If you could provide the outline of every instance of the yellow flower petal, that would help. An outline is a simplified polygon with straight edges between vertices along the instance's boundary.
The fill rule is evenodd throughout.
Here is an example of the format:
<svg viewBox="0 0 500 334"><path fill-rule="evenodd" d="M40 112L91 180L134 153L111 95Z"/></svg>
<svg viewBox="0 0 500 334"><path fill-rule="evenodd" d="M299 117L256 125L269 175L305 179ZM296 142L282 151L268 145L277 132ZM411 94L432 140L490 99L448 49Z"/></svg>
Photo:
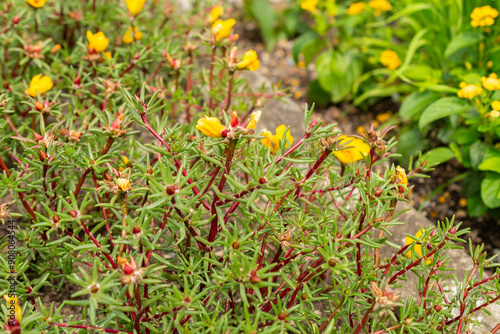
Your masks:
<svg viewBox="0 0 500 334"><path fill-rule="evenodd" d="M232 29L236 22L234 19L230 18L230 19L224 21L220 20L216 20L212 26L212 30L216 37L216 41L220 41L230 36Z"/></svg>
<svg viewBox="0 0 500 334"><path fill-rule="evenodd" d="M254 113L253 111L250 117L250 120L247 125L246 128L251 129L255 129L255 128L257 124L260 119L262 112L260 111L255 111Z"/></svg>
<svg viewBox="0 0 500 334"><path fill-rule="evenodd" d="M402 63L397 53L391 50L387 50L382 52L379 60L384 66L391 70L394 70L398 68L401 64Z"/></svg>
<svg viewBox="0 0 500 334"><path fill-rule="evenodd" d="M415 244L414 246L414 250L416 254L412 254L411 250L410 250L406 252L406 256L409 258L415 257L417 258L421 258L424 256L422 252L422 248L420 244ZM414 243L416 242L411 238L407 236L405 236L405 244L408 245ZM415 235L416 238L420 239L424 231L424 230L420 229L419 230ZM431 257L426 259L426 264L429 265L432 263L432 255ZM426 239L421 241L426 242Z"/></svg>
<svg viewBox="0 0 500 334"><path fill-rule="evenodd" d="M213 117L208 117L205 115L204 117L198 120L196 128L201 132L207 136L209 136L215 138L221 138L222 136L222 131L227 128L223 127L220 122L217 118Z"/></svg>
<svg viewBox="0 0 500 334"><path fill-rule="evenodd" d="M222 6L214 6L211 11L210 14L210 24L213 24L224 12L224 10Z"/></svg>
<svg viewBox="0 0 500 334"><path fill-rule="evenodd" d="M343 135L338 138L339 140L339 144L344 145L349 148L338 151L333 152L335 155L344 165L363 159L363 157L369 154L370 150L370 146L364 141L358 138Z"/></svg>
<svg viewBox="0 0 500 334"><path fill-rule="evenodd" d="M42 75L40 74L34 77L33 77L30 83L30 86L27 91L26 91L28 95L35 97L37 96L37 92L41 95L52 88L53 84L51 78L47 76L42 77Z"/></svg>
<svg viewBox="0 0 500 334"><path fill-rule="evenodd" d="M147 0L125 0L125 2L129 11L131 15L135 17L136 16L141 12L146 1Z"/></svg>
<svg viewBox="0 0 500 334"><path fill-rule="evenodd" d="M89 43L88 45L89 49L90 49L98 53L99 53L105 50L110 40L106 37L102 31L97 32L99 33L94 34L90 31L87 31L86 35Z"/></svg>
<svg viewBox="0 0 500 334"><path fill-rule="evenodd" d="M48 0L26 0L26 2L30 5L35 8L39 8L43 6L44 6L47 1Z"/></svg>

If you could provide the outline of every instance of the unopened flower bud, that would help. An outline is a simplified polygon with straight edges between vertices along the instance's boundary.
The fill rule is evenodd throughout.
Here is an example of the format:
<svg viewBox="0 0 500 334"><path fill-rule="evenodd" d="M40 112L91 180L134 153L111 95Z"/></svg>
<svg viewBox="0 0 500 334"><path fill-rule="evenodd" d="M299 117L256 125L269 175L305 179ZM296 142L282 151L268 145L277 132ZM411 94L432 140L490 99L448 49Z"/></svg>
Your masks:
<svg viewBox="0 0 500 334"><path fill-rule="evenodd" d="M139 56L139 52L136 52L133 58L134 61L138 61L140 57Z"/></svg>
<svg viewBox="0 0 500 334"><path fill-rule="evenodd" d="M95 283L97 284L94 284L89 288L90 292L94 294L98 292L99 290L99 284Z"/></svg>
<svg viewBox="0 0 500 334"><path fill-rule="evenodd" d="M378 188L376 188L374 194L376 197L380 197L382 193L382 190Z"/></svg>
<svg viewBox="0 0 500 334"><path fill-rule="evenodd" d="M227 129L223 129L221 132L221 136L224 138L226 138L229 132L229 130Z"/></svg>
<svg viewBox="0 0 500 334"><path fill-rule="evenodd" d="M266 178L264 177L260 177L259 179L259 183L262 184L267 184L268 182Z"/></svg>
<svg viewBox="0 0 500 334"><path fill-rule="evenodd" d="M56 224L59 223L60 219L57 215L54 215L52 218L52 219Z"/></svg>
<svg viewBox="0 0 500 334"><path fill-rule="evenodd" d="M231 127L235 127L239 125L239 120L236 112L234 110L232 113L232 117L230 123Z"/></svg>
<svg viewBox="0 0 500 334"><path fill-rule="evenodd" d="M134 225L133 230L133 234L138 234L142 232L142 231L138 226Z"/></svg>
<svg viewBox="0 0 500 334"><path fill-rule="evenodd" d="M331 267L335 267L339 261L337 258L329 258L328 261L328 265Z"/></svg>
<svg viewBox="0 0 500 334"><path fill-rule="evenodd" d="M235 249L239 249L240 245L240 242L238 241L234 241L232 244L232 248Z"/></svg>
<svg viewBox="0 0 500 334"><path fill-rule="evenodd" d="M435 229L433 229L430 234L430 237L433 237L437 234L437 230Z"/></svg>
<svg viewBox="0 0 500 334"><path fill-rule="evenodd" d="M278 319L283 320L285 320L287 315L286 312L286 310L284 311L278 315Z"/></svg>
<svg viewBox="0 0 500 334"><path fill-rule="evenodd" d="M45 106L41 103L37 101L34 104L37 111L41 111L44 107Z"/></svg>
<svg viewBox="0 0 500 334"><path fill-rule="evenodd" d="M20 21L20 17L21 16L17 15L12 19L12 23L14 26L17 25Z"/></svg>
<svg viewBox="0 0 500 334"><path fill-rule="evenodd" d="M432 250L434 248L432 244L428 243L426 246L427 249Z"/></svg>
<svg viewBox="0 0 500 334"><path fill-rule="evenodd" d="M449 231L450 234L455 234L457 230L456 226L453 226Z"/></svg>
<svg viewBox="0 0 500 334"><path fill-rule="evenodd" d="M443 266L444 262L442 259L440 262L439 260L436 264L437 269L438 268Z"/></svg>
<svg viewBox="0 0 500 334"><path fill-rule="evenodd" d="M175 194L178 190L178 185L176 184L174 185L170 185L166 187L166 193L171 196Z"/></svg>
<svg viewBox="0 0 500 334"><path fill-rule="evenodd" d="M305 293L304 292L301 296L301 299L305 301L306 300L308 299L308 295Z"/></svg>
<svg viewBox="0 0 500 334"><path fill-rule="evenodd" d="M440 312L441 311L443 307L440 305L436 305L435 304L434 309L436 312Z"/></svg>
<svg viewBox="0 0 500 334"><path fill-rule="evenodd" d="M405 189L403 186L398 186L398 192L400 193L404 193Z"/></svg>
<svg viewBox="0 0 500 334"><path fill-rule="evenodd" d="M68 212L73 218L77 218L79 214L78 215L78 211L72 210L68 210Z"/></svg>
<svg viewBox="0 0 500 334"><path fill-rule="evenodd" d="M81 84L81 77L78 75L75 79L73 83L75 84L73 85L80 86Z"/></svg>
<svg viewBox="0 0 500 334"><path fill-rule="evenodd" d="M45 152L40 150L39 153L39 158L41 162L44 162L47 158L47 154Z"/></svg>
<svg viewBox="0 0 500 334"><path fill-rule="evenodd" d="M153 170L151 166L150 166L147 171L148 174L153 175Z"/></svg>
<svg viewBox="0 0 500 334"><path fill-rule="evenodd" d="M249 278L250 283L255 284L259 283L261 280L258 276L256 270L252 270L250 274L250 280Z"/></svg>
<svg viewBox="0 0 500 334"><path fill-rule="evenodd" d="M408 326L413 322L413 318L406 318L404 321L405 325Z"/></svg>
<svg viewBox="0 0 500 334"><path fill-rule="evenodd" d="M44 139L44 137L36 133L34 133L34 136L37 141L40 141Z"/></svg>

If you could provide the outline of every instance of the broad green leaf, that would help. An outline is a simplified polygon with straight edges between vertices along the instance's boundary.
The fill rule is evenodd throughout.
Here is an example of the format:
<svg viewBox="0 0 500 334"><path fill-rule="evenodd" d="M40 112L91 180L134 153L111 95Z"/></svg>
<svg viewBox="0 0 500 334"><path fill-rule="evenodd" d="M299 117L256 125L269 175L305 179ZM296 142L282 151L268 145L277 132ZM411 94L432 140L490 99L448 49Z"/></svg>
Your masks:
<svg viewBox="0 0 500 334"><path fill-rule="evenodd" d="M479 165L478 169L484 171L491 171L495 172L500 173L500 157L492 157L490 158L485 160Z"/></svg>
<svg viewBox="0 0 500 334"><path fill-rule="evenodd" d="M464 100L457 97L445 97L436 101L426 108L423 112L420 118L419 123L419 127L422 131L426 126L434 121L454 114L458 114L463 112L469 108L468 102Z"/></svg>
<svg viewBox="0 0 500 334"><path fill-rule="evenodd" d="M449 160L454 157L454 153L447 147L439 147L434 149L433 149L428 152L425 154L425 158L427 161L427 165L431 167L440 164Z"/></svg>
<svg viewBox="0 0 500 334"><path fill-rule="evenodd" d="M500 174L492 172L487 174L481 184L481 197L486 206L490 208L495 208L500 207Z"/></svg>
<svg viewBox="0 0 500 334"><path fill-rule="evenodd" d="M314 31L309 31L296 38L292 47L292 56L297 64L299 60L299 54L303 54L305 63L308 64L325 46L324 40ZM326 52L321 55L327 54Z"/></svg>
<svg viewBox="0 0 500 334"><path fill-rule="evenodd" d="M399 114L402 120L409 120L411 119L416 120L427 106L439 98L439 94L431 91L424 91L422 92L414 92L407 96L402 103L399 112Z"/></svg>
<svg viewBox="0 0 500 334"><path fill-rule="evenodd" d="M478 139L475 143L470 146L470 151L469 156L470 154L471 165L473 169L477 169L484 159L484 157L488 149L488 145L479 140Z"/></svg>
<svg viewBox="0 0 500 334"><path fill-rule="evenodd" d="M274 27L275 21L274 11L267 0L254 0L251 4L252 13L256 19L258 23L260 30L261 35L265 43L268 50L271 50L276 42L277 38Z"/></svg>
<svg viewBox="0 0 500 334"><path fill-rule="evenodd" d="M484 37L482 33L476 32L465 32L454 37L450 42L446 48L444 55L445 59L449 57L459 50L476 44L480 42Z"/></svg>
<svg viewBox="0 0 500 334"><path fill-rule="evenodd" d="M470 216L473 217L477 217L481 216L486 213L488 209L483 201L482 202L481 196L479 191L478 191L473 194L467 198L467 210Z"/></svg>

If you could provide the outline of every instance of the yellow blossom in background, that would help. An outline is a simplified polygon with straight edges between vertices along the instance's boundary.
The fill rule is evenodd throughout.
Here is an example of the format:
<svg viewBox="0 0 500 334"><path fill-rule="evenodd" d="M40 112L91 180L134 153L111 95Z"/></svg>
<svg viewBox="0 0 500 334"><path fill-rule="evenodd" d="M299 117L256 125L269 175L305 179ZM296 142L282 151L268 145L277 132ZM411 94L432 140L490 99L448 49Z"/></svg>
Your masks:
<svg viewBox="0 0 500 334"><path fill-rule="evenodd" d="M242 69L248 69L251 71L257 70L260 66L260 62L257 58L257 53L253 50L248 50L244 55L242 61L237 64L237 68L241 70Z"/></svg>
<svg viewBox="0 0 500 334"><path fill-rule="evenodd" d="M347 10L347 14L350 15L355 15L359 14L363 12L365 7L365 3L361 2L357 2L350 5Z"/></svg>
<svg viewBox="0 0 500 334"><path fill-rule="evenodd" d="M222 136L222 131L226 129L220 122L218 118L212 117L207 117L206 114L203 118L199 119L197 123L196 128L205 135L208 136L215 138L221 138Z"/></svg>
<svg viewBox="0 0 500 334"><path fill-rule="evenodd" d="M384 123L389 120L392 115L392 113L391 111L387 111L387 112L380 114L379 114L376 116L376 120L381 123Z"/></svg>
<svg viewBox="0 0 500 334"><path fill-rule="evenodd" d="M211 11L210 14L210 24L213 24L224 12L224 10L222 6L214 6Z"/></svg>
<svg viewBox="0 0 500 334"><path fill-rule="evenodd" d="M494 20L498 15L499 14L497 10L488 5L489 6L478 7L473 10L470 16L472 20L470 24L474 27L481 27L490 26L494 24Z"/></svg>
<svg viewBox="0 0 500 334"><path fill-rule="evenodd" d="M423 257L422 248L420 244L415 244L414 247L415 254L414 257L410 249L406 254L408 258L416 257L417 258L421 258ZM416 242L411 238L407 236L406 235L405 240L406 245L407 245L411 244ZM419 230L415 235L416 238L420 238L425 230L419 229ZM428 265L432 263L432 257L426 259L426 264ZM425 242L427 240L421 240Z"/></svg>
<svg viewBox="0 0 500 334"><path fill-rule="evenodd" d="M257 124L260 119L262 112L260 111L255 111L254 113L253 111L250 117L250 120L247 125L246 128L251 129L255 129L255 128Z"/></svg>
<svg viewBox="0 0 500 334"><path fill-rule="evenodd" d="M47 76L42 77L42 75L40 74L34 77L33 77L30 83L30 85L27 91L26 92L29 96L35 97L37 96L37 92L41 95L52 88L53 84L51 78Z"/></svg>
<svg viewBox="0 0 500 334"><path fill-rule="evenodd" d="M120 189L124 192L126 192L130 187L130 181L128 179L124 178L120 178L117 180L117 184Z"/></svg>
<svg viewBox="0 0 500 334"><path fill-rule="evenodd" d="M147 0L125 0L125 2L129 11L131 15L135 17L136 16L141 12L146 1Z"/></svg>
<svg viewBox="0 0 500 334"><path fill-rule="evenodd" d="M496 110L500 111L500 101L496 100L491 103L491 107L495 110Z"/></svg>
<svg viewBox="0 0 500 334"><path fill-rule="evenodd" d="M493 118L498 118L500 115L500 111L496 110L492 110L489 114L490 118L495 119Z"/></svg>
<svg viewBox="0 0 500 334"><path fill-rule="evenodd" d="M129 167L133 164L131 164L129 158L125 156L121 156L121 163L119 167L119 172L121 172L128 167Z"/></svg>
<svg viewBox="0 0 500 334"><path fill-rule="evenodd" d="M317 7L318 0L305 0L301 2L301 7L302 9L307 11L312 12L316 10L316 5Z"/></svg>
<svg viewBox="0 0 500 334"><path fill-rule="evenodd" d="M495 73L491 73L489 77L484 77L484 76L481 78L482 84L484 88L491 91L495 91L500 89L500 80L498 80L497 76Z"/></svg>
<svg viewBox="0 0 500 334"><path fill-rule="evenodd" d="M111 52L104 52L104 56L109 60L111 60L112 56Z"/></svg>
<svg viewBox="0 0 500 334"><path fill-rule="evenodd" d="M366 142L361 139L344 135L338 137L339 144L348 147L348 148L333 152L335 155L344 165L363 159L363 157L369 154L370 150L370 146Z"/></svg>
<svg viewBox="0 0 500 334"><path fill-rule="evenodd" d="M98 53L104 51L109 43L109 39L107 38L106 37L102 31L97 32L99 33L94 34L90 31L87 31L86 35L89 42L88 47L92 50Z"/></svg>
<svg viewBox="0 0 500 334"><path fill-rule="evenodd" d="M283 136L285 132L287 127L282 124L276 128L276 135L272 135L271 131L264 131L260 134L265 137L260 141L265 147L271 149L271 153L275 153L279 150L283 143L282 142ZM286 133L287 143L285 147L286 148L293 143L294 139L291 135L289 129Z"/></svg>
<svg viewBox="0 0 500 334"><path fill-rule="evenodd" d="M224 21L219 19L220 20L215 21L213 25L212 26L212 30L216 37L216 41L220 41L230 36L231 32L232 29L236 22L234 19L230 18L230 19Z"/></svg>
<svg viewBox="0 0 500 334"><path fill-rule="evenodd" d="M365 127L361 125L359 126L358 126L356 130L358 134L361 134L365 132Z"/></svg>
<svg viewBox="0 0 500 334"><path fill-rule="evenodd" d="M48 0L26 0L26 2L30 5L35 8L39 8L43 6L44 6L47 1Z"/></svg>
<svg viewBox="0 0 500 334"><path fill-rule="evenodd" d="M132 27L129 27L127 31L123 37L123 43L128 44L132 43L135 40L141 40L143 35L141 31L139 31L137 27L134 27L132 31Z"/></svg>
<svg viewBox="0 0 500 334"><path fill-rule="evenodd" d="M401 167L399 165L396 169L396 174L400 181L399 183L405 186L409 185L408 184L408 182L405 170Z"/></svg>
<svg viewBox="0 0 500 334"><path fill-rule="evenodd" d="M22 310L19 304L19 301L17 296L13 295L9 298L8 294L4 295L4 299L6 300L8 309L11 304L14 304L15 316L15 318L18 322L20 325L22 318Z"/></svg>
<svg viewBox="0 0 500 334"><path fill-rule="evenodd" d="M464 98L471 99L481 94L483 90L481 87L472 84L468 85L465 81L460 83L460 88L461 88L457 93L457 94L460 98Z"/></svg>
<svg viewBox="0 0 500 334"><path fill-rule="evenodd" d="M381 55L379 61L386 67L391 70L395 70L396 69L401 65L401 61L399 57L395 51L390 50L386 50L381 53Z"/></svg>
<svg viewBox="0 0 500 334"><path fill-rule="evenodd" d="M379 16L382 12L389 11L392 9L392 6L389 1L385 0L373 0L369 2L368 5L375 10L374 13L375 16Z"/></svg>

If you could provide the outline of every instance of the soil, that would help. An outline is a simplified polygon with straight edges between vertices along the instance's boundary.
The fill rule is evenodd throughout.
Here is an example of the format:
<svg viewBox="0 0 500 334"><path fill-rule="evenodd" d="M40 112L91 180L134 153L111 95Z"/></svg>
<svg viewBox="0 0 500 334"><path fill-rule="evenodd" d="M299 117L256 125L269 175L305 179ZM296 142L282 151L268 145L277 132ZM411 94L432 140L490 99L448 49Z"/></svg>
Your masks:
<svg viewBox="0 0 500 334"><path fill-rule="evenodd" d="M467 202L462 192L461 185L454 183L449 185L441 192L429 197L437 186L444 184L465 170L455 158L446 163L436 166L434 170L428 174L430 178L418 178L411 181L414 187L409 199L416 209L420 209L434 223L455 217L456 222L462 222L462 228L470 228L470 232L462 238L467 241L471 239L474 246L484 243L485 250L491 256L500 253L500 222L497 218L485 215L480 217L472 217L468 215L466 206ZM308 101L308 83L315 79L315 67L314 62L307 65L300 61L297 65L292 56L292 50L293 42L281 40L272 51L268 51L260 38L258 28L255 22L250 22L240 26L237 32L240 37L237 45L243 50L252 49L256 51L261 61L260 73L265 76L274 84L279 85L300 105L310 104L314 101ZM363 127L368 127L374 122L379 126L385 123L398 124L397 113L400 104L389 99L385 99L370 107L367 111L360 110L348 103L315 108L316 116L320 117L326 124L337 123L344 133L355 134ZM500 258L495 260L500 263Z"/></svg>

